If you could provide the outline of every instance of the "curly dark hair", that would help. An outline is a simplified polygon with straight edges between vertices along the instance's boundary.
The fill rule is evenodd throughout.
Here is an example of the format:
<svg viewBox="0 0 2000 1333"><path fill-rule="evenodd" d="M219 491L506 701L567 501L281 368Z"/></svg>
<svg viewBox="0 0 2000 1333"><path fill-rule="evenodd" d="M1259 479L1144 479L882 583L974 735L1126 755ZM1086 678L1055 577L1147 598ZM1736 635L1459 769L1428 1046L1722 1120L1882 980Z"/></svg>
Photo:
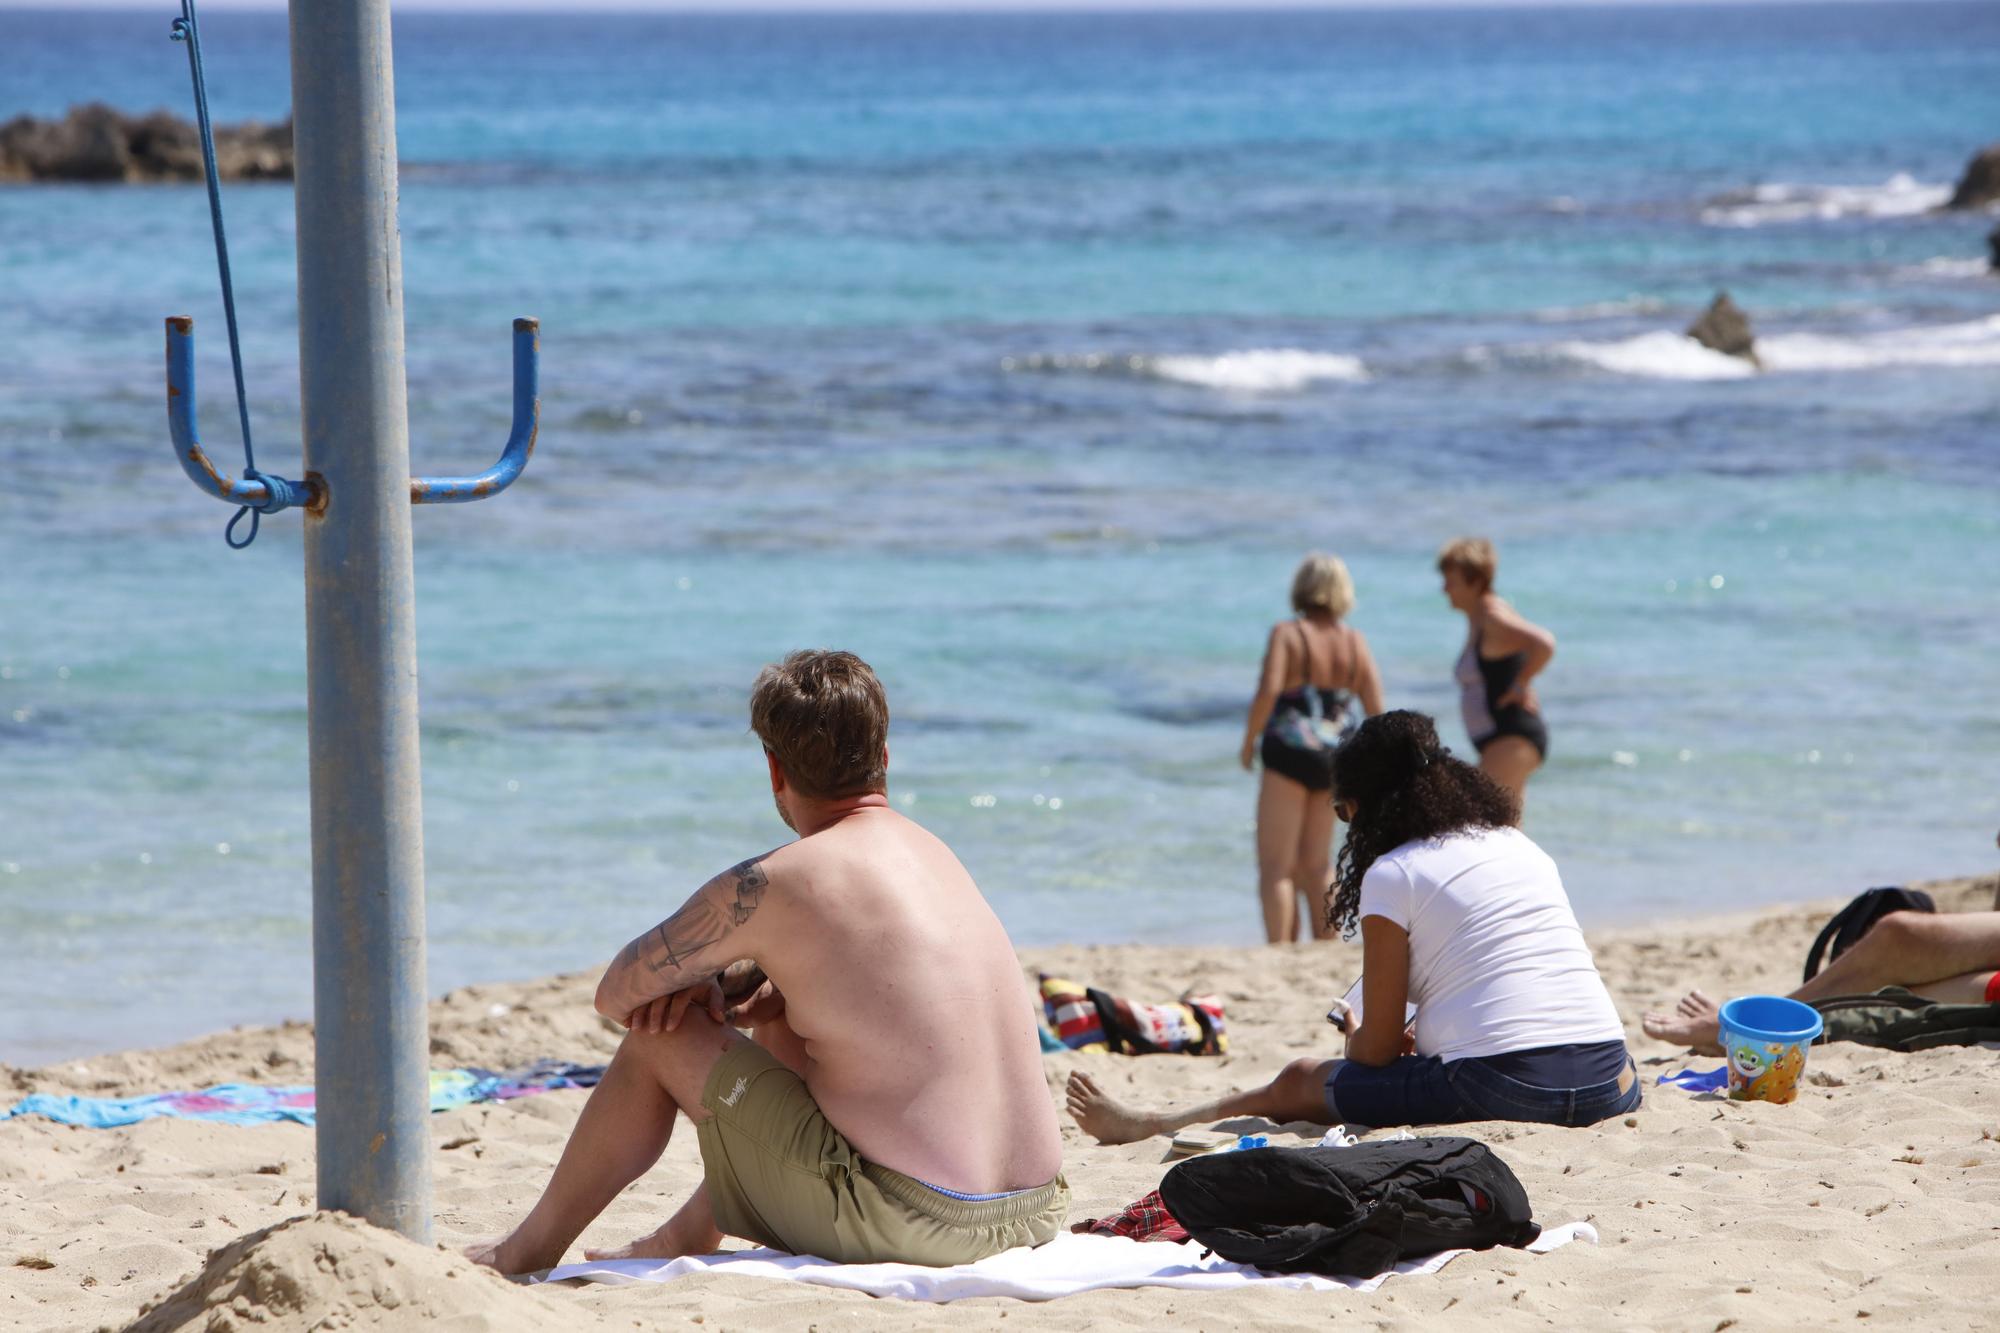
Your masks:
<svg viewBox="0 0 2000 1333"><path fill-rule="evenodd" d="M1439 839L1462 830L1513 826L1519 819L1519 804L1512 795L1474 767L1452 756L1441 744L1431 717L1400 709L1370 717L1336 752L1333 762L1334 799L1355 802L1356 809L1335 865L1335 888L1327 922L1351 938L1357 924L1362 878L1379 857L1411 841Z"/></svg>

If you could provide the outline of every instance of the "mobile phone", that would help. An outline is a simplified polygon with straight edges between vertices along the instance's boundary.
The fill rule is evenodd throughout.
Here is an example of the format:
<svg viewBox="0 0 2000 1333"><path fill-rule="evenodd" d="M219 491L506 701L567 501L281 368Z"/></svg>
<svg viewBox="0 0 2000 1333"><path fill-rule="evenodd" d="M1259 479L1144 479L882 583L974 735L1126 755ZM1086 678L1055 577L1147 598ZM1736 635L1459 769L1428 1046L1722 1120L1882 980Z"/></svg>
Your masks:
<svg viewBox="0 0 2000 1333"><path fill-rule="evenodd" d="M1328 1023L1345 1031L1352 1030L1359 1026L1362 997L1362 979L1358 977L1341 998L1333 1001L1326 1016Z"/></svg>

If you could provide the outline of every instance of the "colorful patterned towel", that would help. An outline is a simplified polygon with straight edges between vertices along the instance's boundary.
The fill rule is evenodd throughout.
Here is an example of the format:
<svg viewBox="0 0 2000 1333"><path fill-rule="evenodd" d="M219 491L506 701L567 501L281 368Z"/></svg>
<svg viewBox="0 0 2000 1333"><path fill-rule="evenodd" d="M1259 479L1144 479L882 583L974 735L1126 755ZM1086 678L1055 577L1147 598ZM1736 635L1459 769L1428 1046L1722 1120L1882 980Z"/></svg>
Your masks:
<svg viewBox="0 0 2000 1333"><path fill-rule="evenodd" d="M1135 1002L1044 973L1038 975L1048 1022L1064 1046L1074 1050L1104 1050L1122 1054L1177 1053L1219 1055L1227 1052L1227 1034L1222 1001L1217 996L1184 994L1177 1004L1151 1004Z"/></svg>
<svg viewBox="0 0 2000 1333"><path fill-rule="evenodd" d="M82 1128L110 1128L162 1117L242 1125L283 1122L313 1125L317 1111L313 1086L271 1086L227 1084L194 1091L169 1092L130 1098L108 1098L34 1094L0 1114L0 1121L31 1114ZM475 1068L430 1071L430 1109L435 1112L475 1103L509 1099L555 1089L593 1087L605 1068L545 1060L502 1074Z"/></svg>

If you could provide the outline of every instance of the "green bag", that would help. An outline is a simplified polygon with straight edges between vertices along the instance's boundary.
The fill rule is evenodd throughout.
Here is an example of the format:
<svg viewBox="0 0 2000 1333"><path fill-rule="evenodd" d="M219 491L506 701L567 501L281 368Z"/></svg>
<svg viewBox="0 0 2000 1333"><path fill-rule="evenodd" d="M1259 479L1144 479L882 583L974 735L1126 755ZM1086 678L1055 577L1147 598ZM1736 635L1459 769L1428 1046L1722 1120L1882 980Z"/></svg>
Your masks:
<svg viewBox="0 0 2000 1333"><path fill-rule="evenodd" d="M1816 1042L1844 1041L1905 1052L1948 1046L1974 1045L1986 1042L2000 1043L2000 1002L1949 1004L1934 1002L1901 987L1889 987L1867 995L1832 997L1812 1003L1824 1020L1824 1031Z"/></svg>

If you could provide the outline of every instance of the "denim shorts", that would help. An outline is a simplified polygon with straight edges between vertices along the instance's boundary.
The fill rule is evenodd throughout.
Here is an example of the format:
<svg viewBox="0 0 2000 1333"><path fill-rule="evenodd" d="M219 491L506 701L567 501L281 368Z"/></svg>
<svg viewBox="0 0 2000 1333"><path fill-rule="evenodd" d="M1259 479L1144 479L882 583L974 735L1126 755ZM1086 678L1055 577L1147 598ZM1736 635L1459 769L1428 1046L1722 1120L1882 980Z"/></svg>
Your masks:
<svg viewBox="0 0 2000 1333"><path fill-rule="evenodd" d="M1641 1102L1640 1084L1631 1063L1617 1079L1587 1087L1567 1089L1536 1088L1500 1073L1475 1056L1447 1062L1437 1058L1406 1055L1385 1067L1371 1067L1341 1060L1327 1083L1326 1099L1333 1121L1377 1127L1450 1124L1494 1120L1585 1126L1638 1109Z"/></svg>

